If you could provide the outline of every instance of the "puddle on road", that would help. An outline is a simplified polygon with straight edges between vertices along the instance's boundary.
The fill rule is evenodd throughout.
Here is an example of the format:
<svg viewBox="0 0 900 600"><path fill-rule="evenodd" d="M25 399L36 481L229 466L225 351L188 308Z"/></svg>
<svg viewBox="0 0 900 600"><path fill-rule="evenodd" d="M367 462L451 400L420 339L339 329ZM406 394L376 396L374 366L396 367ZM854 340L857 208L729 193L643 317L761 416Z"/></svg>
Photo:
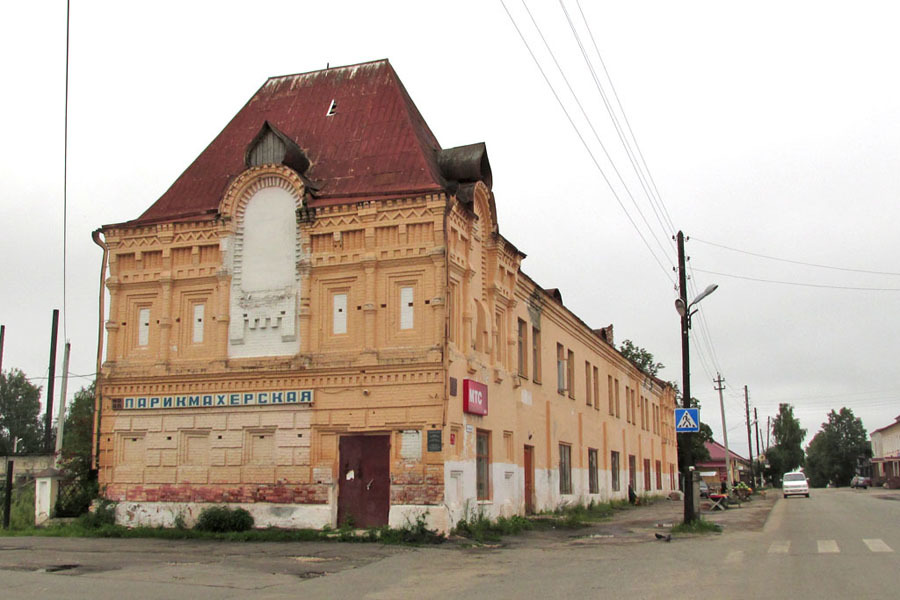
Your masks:
<svg viewBox="0 0 900 600"><path fill-rule="evenodd" d="M55 565L44 567L41 571L48 573L52 573L69 570L75 569L79 567L79 564L63 564L59 565Z"/></svg>

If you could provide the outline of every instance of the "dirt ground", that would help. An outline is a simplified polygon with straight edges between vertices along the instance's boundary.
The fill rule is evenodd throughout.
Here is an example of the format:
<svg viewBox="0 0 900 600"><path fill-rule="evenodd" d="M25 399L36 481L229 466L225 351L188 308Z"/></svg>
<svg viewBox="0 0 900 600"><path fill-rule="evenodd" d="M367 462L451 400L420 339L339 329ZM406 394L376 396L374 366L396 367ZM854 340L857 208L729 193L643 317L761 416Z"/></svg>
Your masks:
<svg viewBox="0 0 900 600"><path fill-rule="evenodd" d="M683 522L683 502L664 499L645 506L629 507L615 511L611 519L577 529L539 529L530 531L520 536L512 536L503 540L505 546L556 544L614 544L658 541L656 534L667 535L671 527ZM761 530L778 497L777 491L754 495L751 500L723 511L718 510L712 511L710 502L702 498L700 508L701 518L720 524L725 535L732 532Z"/></svg>

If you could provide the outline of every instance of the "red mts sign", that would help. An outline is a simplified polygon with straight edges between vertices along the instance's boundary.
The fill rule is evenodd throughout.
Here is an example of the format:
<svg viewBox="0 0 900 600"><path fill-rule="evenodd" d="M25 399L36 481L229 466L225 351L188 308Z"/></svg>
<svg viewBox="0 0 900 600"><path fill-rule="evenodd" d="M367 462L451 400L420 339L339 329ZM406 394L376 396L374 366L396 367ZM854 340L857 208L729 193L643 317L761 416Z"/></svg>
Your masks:
<svg viewBox="0 0 900 600"><path fill-rule="evenodd" d="M463 379L463 406L464 412L483 416L488 414L488 389L486 385L472 380Z"/></svg>

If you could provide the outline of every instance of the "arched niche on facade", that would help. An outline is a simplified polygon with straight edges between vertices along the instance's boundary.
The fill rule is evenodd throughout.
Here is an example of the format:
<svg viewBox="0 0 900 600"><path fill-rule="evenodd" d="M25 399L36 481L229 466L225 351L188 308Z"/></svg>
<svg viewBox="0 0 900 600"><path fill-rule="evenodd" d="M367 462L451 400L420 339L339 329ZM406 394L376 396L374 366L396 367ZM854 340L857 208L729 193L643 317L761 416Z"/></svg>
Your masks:
<svg viewBox="0 0 900 600"><path fill-rule="evenodd" d="M479 226L482 235L488 235L498 233L498 228L496 218L496 213L492 193L483 182L479 182L474 185L472 198L474 212L478 218Z"/></svg>
<svg viewBox="0 0 900 600"><path fill-rule="evenodd" d="M284 165L263 165L248 169L233 182L223 198L219 213L228 222L231 233L226 244L226 267L231 275L228 356L234 358L294 355L299 351L298 304L301 283L298 266L302 258L301 232L296 213L303 206L304 183L296 172Z"/></svg>

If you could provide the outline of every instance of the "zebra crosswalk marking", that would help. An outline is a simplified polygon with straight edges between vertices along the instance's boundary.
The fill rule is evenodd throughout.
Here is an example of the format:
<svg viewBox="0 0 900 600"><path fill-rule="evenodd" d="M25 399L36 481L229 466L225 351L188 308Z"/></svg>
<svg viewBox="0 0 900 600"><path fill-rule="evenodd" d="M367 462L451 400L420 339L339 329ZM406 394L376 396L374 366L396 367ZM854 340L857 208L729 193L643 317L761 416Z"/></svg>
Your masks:
<svg viewBox="0 0 900 600"><path fill-rule="evenodd" d="M836 541L834 540L818 540L817 544L819 553L839 553L840 550Z"/></svg>
<svg viewBox="0 0 900 600"><path fill-rule="evenodd" d="M744 555L744 551L740 550L734 550L729 552L726 558L725 562L728 564L733 564L742 563Z"/></svg>
<svg viewBox="0 0 900 600"><path fill-rule="evenodd" d="M893 552L893 549L889 546L881 539L863 539L863 541L871 552Z"/></svg>
<svg viewBox="0 0 900 600"><path fill-rule="evenodd" d="M776 541L771 544L768 550L768 554L786 554L789 552L791 543L789 540L783 540L781 541Z"/></svg>

